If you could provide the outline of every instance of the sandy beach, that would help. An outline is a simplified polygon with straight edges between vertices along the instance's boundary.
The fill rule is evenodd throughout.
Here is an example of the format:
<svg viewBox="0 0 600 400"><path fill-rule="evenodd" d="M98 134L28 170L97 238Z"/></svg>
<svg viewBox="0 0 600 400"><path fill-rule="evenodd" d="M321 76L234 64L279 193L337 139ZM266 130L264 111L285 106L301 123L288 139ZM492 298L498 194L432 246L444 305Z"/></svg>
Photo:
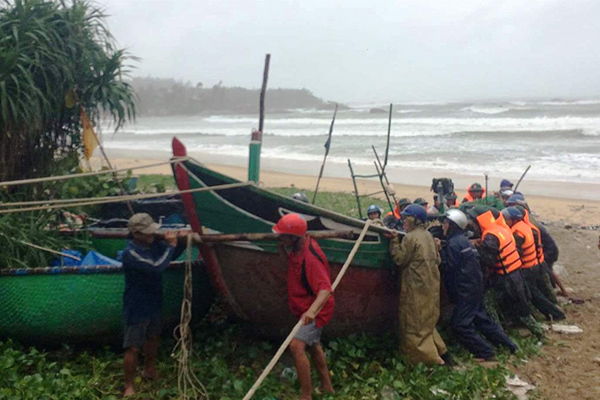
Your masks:
<svg viewBox="0 0 600 400"><path fill-rule="evenodd" d="M577 226L589 226L600 225L600 201L564 197L552 197L536 195L528 195L527 185L523 184L523 190L532 209L542 221ZM317 175L306 175L275 171L269 169L263 165L260 178L261 183L267 188L272 187L296 187L300 190L314 190ZM119 152L108 152L114 168L128 168L159 163L167 161L167 157L163 158L155 157L149 158L141 157L135 150L129 153ZM392 179L392 185L396 193L396 197L406 197L413 199L420 196L432 202L432 194L429 190L429 185L433 176L423 176L423 186L394 183ZM320 184L320 191L343 192L354 192L351 178L343 178L328 176L327 168ZM219 172L240 180L247 180L247 169L243 167L212 163L207 163L209 167ZM381 190L378 180L360 179L357 182L359 193L364 194L377 192ZM156 167L133 170L134 175L145 174L160 174L171 175L170 165L162 165ZM569 183L556 182L551 184L560 192L569 193ZM463 196L466 192L466 186L462 187L456 182L456 191L459 196ZM92 160L92 167L101 165L101 159L95 156ZM493 187L490 182L490 188L495 188L498 184L493 180Z"/></svg>

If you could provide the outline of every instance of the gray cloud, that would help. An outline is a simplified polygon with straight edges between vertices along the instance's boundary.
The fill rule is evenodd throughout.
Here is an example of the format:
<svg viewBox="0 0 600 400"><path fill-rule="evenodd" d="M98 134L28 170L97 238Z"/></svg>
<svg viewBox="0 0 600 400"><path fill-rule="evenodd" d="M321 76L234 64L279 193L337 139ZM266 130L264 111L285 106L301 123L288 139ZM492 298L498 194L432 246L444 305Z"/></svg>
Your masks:
<svg viewBox="0 0 600 400"><path fill-rule="evenodd" d="M260 83L264 53L272 52L271 87L307 87L320 96L341 101L397 101L451 99L596 96L600 94L600 53L596 41L600 34L600 2L594 0L562 1L481 0L477 1L378 1L370 3L356 0L252 1L175 0L171 1L110 0L103 2L110 17L110 27L120 44L142 59L135 74L177 78L212 85L222 80L224 84L258 88Z"/></svg>

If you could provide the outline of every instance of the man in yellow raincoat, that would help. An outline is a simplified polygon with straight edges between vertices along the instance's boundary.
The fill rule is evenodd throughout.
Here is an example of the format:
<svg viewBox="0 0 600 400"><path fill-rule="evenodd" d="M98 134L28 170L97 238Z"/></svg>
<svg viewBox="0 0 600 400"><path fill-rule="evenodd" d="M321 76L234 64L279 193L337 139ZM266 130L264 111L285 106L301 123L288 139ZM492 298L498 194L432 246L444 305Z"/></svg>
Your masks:
<svg viewBox="0 0 600 400"><path fill-rule="evenodd" d="M411 204L402 213L406 234L401 243L398 238L397 233L393 234L390 243L390 250L393 261L400 267L400 287L399 310L400 349L408 358L411 363L415 364L421 362L430 365L453 365L453 362L441 337L437 331L436 326L440 312L440 276L439 267L441 260L436 242L433 237L425 228L427 216L425 209L417 204Z"/></svg>

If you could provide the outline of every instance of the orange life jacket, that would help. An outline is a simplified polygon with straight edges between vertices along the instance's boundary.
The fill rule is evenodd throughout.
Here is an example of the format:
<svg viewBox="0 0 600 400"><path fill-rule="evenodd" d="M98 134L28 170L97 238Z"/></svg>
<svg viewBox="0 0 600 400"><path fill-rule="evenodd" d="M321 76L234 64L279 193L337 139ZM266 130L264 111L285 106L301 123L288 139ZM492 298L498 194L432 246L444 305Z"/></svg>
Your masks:
<svg viewBox="0 0 600 400"><path fill-rule="evenodd" d="M393 212L391 211L386 214L385 217L393 215L397 220L401 219L400 211L398 205L396 205Z"/></svg>
<svg viewBox="0 0 600 400"><path fill-rule="evenodd" d="M496 224L503 227L510 229L510 228L506 222L506 221L502 213L500 213L498 218L496 220Z"/></svg>
<svg viewBox="0 0 600 400"><path fill-rule="evenodd" d="M487 211L477 217L477 221L481 228L482 232L482 241L489 235L495 236L499 242L499 251L496 262L493 269L494 272L501 275L510 273L519 269L522 265L521 259L517 250L515 241L511 231L505 227L497 224L495 219L491 211Z"/></svg>
<svg viewBox="0 0 600 400"><path fill-rule="evenodd" d="M525 209L523 221L531 228L535 239L536 247L536 251L539 264L542 264L545 260L542 242L541 237L541 233L538 227L530 221L529 217L529 213L527 209Z"/></svg>
<svg viewBox="0 0 600 400"><path fill-rule="evenodd" d="M463 201L464 202L470 202L475 200L470 193L471 189L471 186L469 186L467 190L467 194L464 196ZM484 188L481 189L483 190L482 197L480 198L484 198L486 194L486 189Z"/></svg>
<svg viewBox="0 0 600 400"><path fill-rule="evenodd" d="M536 245L536 241L533 234L531 227L523 221L518 221L520 222L515 223L511 228L512 233L519 236L524 239L524 243L522 245L522 251L521 260L523 265L521 266L525 269L531 268L539 264L537 254Z"/></svg>

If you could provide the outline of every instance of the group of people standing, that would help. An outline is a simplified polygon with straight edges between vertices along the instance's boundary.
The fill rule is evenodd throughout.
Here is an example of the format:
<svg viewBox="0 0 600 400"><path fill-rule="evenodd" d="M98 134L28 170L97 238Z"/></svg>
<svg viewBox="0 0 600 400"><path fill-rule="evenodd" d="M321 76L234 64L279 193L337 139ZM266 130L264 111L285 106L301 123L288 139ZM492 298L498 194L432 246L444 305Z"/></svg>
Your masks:
<svg viewBox="0 0 600 400"><path fill-rule="evenodd" d="M490 206L480 185L472 184L462 204L458 204L454 192L442 199L435 198L431 208L422 197L411 203L408 199L399 199L394 210L382 219L381 209L373 204L366 212L373 223L389 227L390 257L400 270L399 311L399 331L400 349L410 362L452 366L454 362L436 328L440 318L441 294L444 290L453 307L450 323L455 339L480 361L495 360L495 346L504 346L514 353L518 348L502 328L502 324L522 325L541 338L544 332L532 315L534 307L547 319L558 320L566 318L558 306L550 282L557 278L550 270L558 255L558 248L545 228L534 221L523 195L506 187L510 182L504 180L497 201ZM307 234L307 223L300 214L291 213L283 216L272 229L279 234L279 254L288 261L287 276L288 305L290 310L303 324L290 345L302 391L301 400L312 400L311 366L306 351L310 354L318 373L321 391L333 393L324 351L320 343L322 329L333 317L335 304L327 259L317 242ZM125 275L124 312L125 319L124 360L126 397L135 394L133 382L138 363L138 355L143 348L145 356L143 378L155 379L162 290L161 274L174 256L177 238L169 233L164 241L155 241L154 234L159 227L148 214L136 214L128 221L132 239L122 255ZM446 201L444 214L439 200ZM294 200L306 201L295 194Z"/></svg>
<svg viewBox="0 0 600 400"><path fill-rule="evenodd" d="M434 197L434 205L428 207L421 198L412 203L407 199L400 199L394 212L388 213L383 220L383 224L393 228L402 227L405 234L401 242L397 231L391 234L390 250L392 258L401 269L400 288L400 330L401 348L411 361L432 364L453 364L436 329L440 314L440 290L444 290L453 307L450 322L455 339L481 361L494 360L494 346L504 346L513 352L518 348L504 331L501 325L524 326L539 338L543 338L543 329L534 317L537 312L546 319L556 321L564 319L565 315L558 305L552 284L558 284L564 295L568 295L559 279L552 271L552 265L558 257L558 247L544 226L533 220L529 207L522 193L512 191L512 183L503 179L499 192L491 199L484 197L485 190L477 182L470 186L467 194L459 206L455 201L457 197L453 192L446 199L446 211L441 215L438 199ZM381 218L381 211L372 205L368 210L369 219Z"/></svg>

